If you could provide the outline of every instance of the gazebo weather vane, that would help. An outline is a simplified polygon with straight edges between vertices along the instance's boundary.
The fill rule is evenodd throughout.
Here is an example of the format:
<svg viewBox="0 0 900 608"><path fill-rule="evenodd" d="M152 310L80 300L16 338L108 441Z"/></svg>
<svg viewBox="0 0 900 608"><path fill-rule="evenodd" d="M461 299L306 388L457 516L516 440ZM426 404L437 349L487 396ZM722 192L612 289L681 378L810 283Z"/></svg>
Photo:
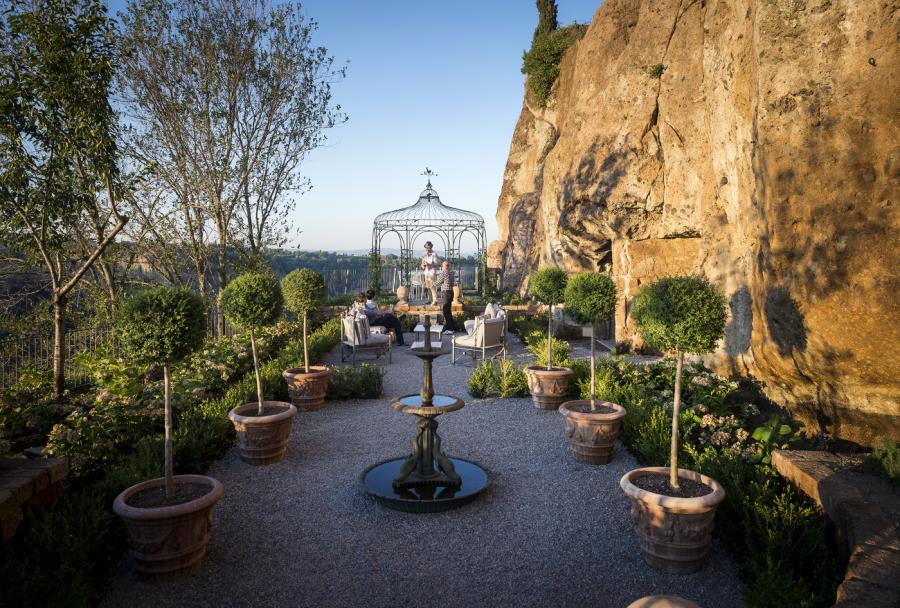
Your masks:
<svg viewBox="0 0 900 608"><path fill-rule="evenodd" d="M438 174L433 171L428 167L426 165L425 171L421 173L421 175L427 176L427 188L432 188L431 182L430 181L430 177L433 176L438 176Z"/></svg>
<svg viewBox="0 0 900 608"><path fill-rule="evenodd" d="M484 220L479 214L443 204L431 183L430 178L438 175L427 166L422 174L427 177L427 184L415 204L378 215L374 221L372 237L372 252L374 256L380 256L382 238L389 233L395 233L400 241L401 258L400 264L404 285L408 287L410 283L410 273L415 264L413 249L417 238L429 234L434 234L442 241L445 259L454 263L458 260L462 238L467 233L475 238L479 257L483 256L487 247Z"/></svg>

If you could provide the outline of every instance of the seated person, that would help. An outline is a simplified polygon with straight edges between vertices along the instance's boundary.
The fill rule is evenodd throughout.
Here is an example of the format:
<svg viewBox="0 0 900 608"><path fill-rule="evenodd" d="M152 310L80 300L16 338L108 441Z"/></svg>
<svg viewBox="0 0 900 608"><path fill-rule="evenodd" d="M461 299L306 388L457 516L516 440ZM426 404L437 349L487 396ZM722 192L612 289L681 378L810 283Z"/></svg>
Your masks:
<svg viewBox="0 0 900 608"><path fill-rule="evenodd" d="M356 302L353 307L354 312L365 314L368 320L370 326L384 326L389 330L393 330L396 336L396 343L399 347L404 345L404 341L402 325L399 319L391 313L386 313L382 314L378 309L377 304L373 302L374 308L368 305L368 294L364 292L360 292L356 298ZM374 298L374 291L372 295Z"/></svg>

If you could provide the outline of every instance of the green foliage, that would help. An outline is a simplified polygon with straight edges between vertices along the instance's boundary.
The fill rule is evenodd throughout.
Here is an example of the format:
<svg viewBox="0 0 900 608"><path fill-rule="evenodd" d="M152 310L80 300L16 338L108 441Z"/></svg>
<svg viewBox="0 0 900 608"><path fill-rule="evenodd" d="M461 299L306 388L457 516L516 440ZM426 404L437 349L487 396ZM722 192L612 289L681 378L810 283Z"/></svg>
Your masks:
<svg viewBox="0 0 900 608"><path fill-rule="evenodd" d="M564 294L564 298L566 305L566 313L579 323L586 324L605 320L613 317L616 301L616 291L615 286L611 278L604 274L596 272L585 272L572 277L567 283Z"/></svg>
<svg viewBox="0 0 900 608"><path fill-rule="evenodd" d="M539 17L538 24L534 33L533 38L549 34L558 28L557 12L558 14L556 0L536 0L536 4Z"/></svg>
<svg viewBox="0 0 900 608"><path fill-rule="evenodd" d="M469 394L476 398L486 398L496 390L494 368L491 362L487 361L482 361L469 376L467 387Z"/></svg>
<svg viewBox="0 0 900 608"><path fill-rule="evenodd" d="M704 278L694 276L665 277L643 288L636 297L631 314L638 326L645 341L666 351L678 351L687 353L704 354L714 349L717 341L724 335L726 316L726 305L724 296Z"/></svg>
<svg viewBox="0 0 900 608"><path fill-rule="evenodd" d="M660 63L646 67L646 75L652 79L660 79L665 70L665 66Z"/></svg>
<svg viewBox="0 0 900 608"><path fill-rule="evenodd" d="M717 510L716 531L737 556L746 582L744 602L753 608L777 608L783 606L825 607L833 604L840 571L828 542L824 522L812 506L781 479L773 468L763 463L764 446L750 434L760 410L753 404L735 402L729 397L737 390L737 383L711 374L700 366L684 368L684 409L681 414L682 442L678 457L682 467L708 474L724 486L727 495ZM623 440L641 463L653 466L666 466L669 460L673 365L670 360L650 365L632 364L620 358L603 358L596 365L598 397L622 405L628 411L623 423ZM776 416L776 421L763 425L780 437L788 437L784 427L793 430L793 423L784 423Z"/></svg>
<svg viewBox="0 0 900 608"><path fill-rule="evenodd" d="M530 275L529 282L529 288L530 294L540 302L546 305L555 305L564 301L564 296L567 283L567 277L564 271L554 266L545 266L540 268Z"/></svg>
<svg viewBox="0 0 900 608"><path fill-rule="evenodd" d="M382 395L384 370L377 366L366 363L363 363L358 369L351 366L338 366L332 367L328 385L327 398L331 400L365 399L373 399L378 398Z"/></svg>
<svg viewBox="0 0 900 608"><path fill-rule="evenodd" d="M325 283L321 274L307 268L299 268L291 272L282 279L281 286L286 308L297 315L307 314L315 311L323 304L326 293Z"/></svg>
<svg viewBox="0 0 900 608"><path fill-rule="evenodd" d="M529 337L536 333L539 334L545 330L548 324L548 315L544 313L533 314L535 315L519 314L512 314L508 316L508 330L518 336L521 340L527 344Z"/></svg>
<svg viewBox="0 0 900 608"><path fill-rule="evenodd" d="M133 359L147 364L154 363L170 365L179 361L198 348L204 341L206 334L207 313L202 298L186 288L172 287L158 287L138 293L122 302L117 321L116 334L122 347Z"/></svg>
<svg viewBox="0 0 900 608"><path fill-rule="evenodd" d="M102 583L108 567L125 549L125 532L122 524L109 507L116 495L133 484L162 475L160 414L158 405L147 414L151 418L147 426L120 428L111 436L131 438L117 449L106 452L102 467L73 467L66 493L54 507L32 511L19 535L10 543L0 544L0 604L14 606L93 606L99 603ZM222 395L211 397L200 391L176 408L175 469L177 473L201 473L210 461L222 455L233 442L234 431L226 415L234 406L255 399L256 385L244 352L241 367L230 374L230 386ZM286 393L286 385L280 373L298 358L297 326L282 324L271 336L261 335L260 346L263 355L278 355L264 362L261 371L266 383L278 393ZM339 342L339 319L331 319L310 335L310 357L318 360ZM182 366L195 371L202 353L196 353L176 369L176 377ZM223 339L220 347L247 349L237 340ZM140 403L146 390L131 397L134 404ZM217 347L205 349L221 360ZM77 416L95 415L92 408ZM84 461L74 454L78 462Z"/></svg>
<svg viewBox="0 0 900 608"><path fill-rule="evenodd" d="M272 324L280 318L283 305L283 297L278 281L273 277L267 274L246 274L236 278L230 282L222 292L220 304L221 311L229 322L238 327L249 329L254 329Z"/></svg>
<svg viewBox="0 0 900 608"><path fill-rule="evenodd" d="M873 451L866 460L866 468L882 475L892 483L895 487L900 488L900 442L887 437L882 437L880 446Z"/></svg>
<svg viewBox="0 0 900 608"><path fill-rule="evenodd" d="M518 398L528 396L529 392L526 375L521 367L513 361L504 359L497 361L482 361L473 371L468 380L468 391L474 398L483 398L493 396L501 398Z"/></svg>
<svg viewBox="0 0 900 608"><path fill-rule="evenodd" d="M548 338L545 332L536 331L529 335L526 340L527 349L531 353L535 360L535 365L544 366L548 365L547 359L548 353ZM569 357L571 349L571 345L564 340L556 340L552 341L552 367L564 367L569 361Z"/></svg>
<svg viewBox="0 0 900 608"><path fill-rule="evenodd" d="M381 258L376 250L374 249L370 251L368 259L368 265L370 278L369 283L369 289L373 290L377 297L380 293L380 286L379 282L381 266Z"/></svg>
<svg viewBox="0 0 900 608"><path fill-rule="evenodd" d="M559 65L563 56L570 46L580 39L586 30L586 25L573 24L568 26L535 36L532 42L531 49L523 54L523 63L521 72L528 75L527 84L528 90L535 104L541 108L546 106L551 93L552 87L559 75Z"/></svg>
<svg viewBox="0 0 900 608"><path fill-rule="evenodd" d="M751 437L758 442L761 449L754 456L754 461L769 464L771 463L771 452L775 449L786 449L790 443L796 440L795 431L789 424L783 423L778 415L773 414L763 425L759 426L752 432Z"/></svg>

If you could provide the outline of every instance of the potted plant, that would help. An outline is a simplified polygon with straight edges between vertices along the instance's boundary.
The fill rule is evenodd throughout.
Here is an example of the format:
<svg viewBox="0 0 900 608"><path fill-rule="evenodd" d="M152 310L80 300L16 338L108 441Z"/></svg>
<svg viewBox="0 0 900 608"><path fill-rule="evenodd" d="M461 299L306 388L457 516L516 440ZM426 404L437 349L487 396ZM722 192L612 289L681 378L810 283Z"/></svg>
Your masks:
<svg viewBox="0 0 900 608"><path fill-rule="evenodd" d="M139 572L151 578L166 578L195 571L200 565L208 543L212 509L224 492L222 484L213 478L200 475L173 475L172 400L171 366L202 345L206 335L206 309L199 296L184 288L160 287L137 294L123 302L117 318L116 333L124 352L143 365L161 364L163 372L164 420L164 476L131 486L115 498L113 511L124 520L129 537L130 551Z"/></svg>
<svg viewBox="0 0 900 608"><path fill-rule="evenodd" d="M552 328L553 306L562 302L567 281L566 275L561 269L551 266L546 266L539 269L532 274L529 281L531 294L540 302L548 306L548 339L547 343L548 355L546 366L532 365L525 368L529 387L535 407L550 410L556 410L566 398L569 380L572 375L572 370L565 367L553 367L552 362Z"/></svg>
<svg viewBox="0 0 900 608"><path fill-rule="evenodd" d="M283 296L277 280L268 274L255 273L239 276L222 291L220 307L227 320L235 326L249 331L256 383L258 401L237 406L228 413L236 430L242 459L250 464L261 465L279 462L284 458L293 420L298 411L292 404L279 401L265 401L255 336L255 330L274 323L281 315L283 304Z"/></svg>
<svg viewBox="0 0 900 608"><path fill-rule="evenodd" d="M606 464L611 460L626 412L625 408L617 404L596 400L596 377L595 334L597 322L613 317L616 300L615 284L607 275L595 272L585 272L570 279L565 290L566 313L577 322L591 325L590 400L576 400L564 402L559 410L563 416L572 451L577 461L592 464Z"/></svg>
<svg viewBox="0 0 900 608"><path fill-rule="evenodd" d="M648 563L664 571L678 573L695 572L701 568L708 552L713 528L716 507L725 497L724 489L712 478L695 472L678 468L678 446L683 362L685 353L703 354L712 351L724 333L726 317L725 297L704 278L689 276L663 278L642 289L636 298L631 313L645 341L663 350L674 354L676 367L669 467L649 467L633 470L623 476L619 484L631 501L631 514L643 556Z"/></svg>
<svg viewBox="0 0 900 608"><path fill-rule="evenodd" d="M323 304L326 291L324 279L319 273L307 268L300 268L291 272L282 279L281 285L286 307L303 319L303 367L290 368L282 373L287 383L291 402L299 409L310 411L321 409L324 404L331 372L326 366L313 366L309 364L309 356L307 336L308 313L316 310Z"/></svg>

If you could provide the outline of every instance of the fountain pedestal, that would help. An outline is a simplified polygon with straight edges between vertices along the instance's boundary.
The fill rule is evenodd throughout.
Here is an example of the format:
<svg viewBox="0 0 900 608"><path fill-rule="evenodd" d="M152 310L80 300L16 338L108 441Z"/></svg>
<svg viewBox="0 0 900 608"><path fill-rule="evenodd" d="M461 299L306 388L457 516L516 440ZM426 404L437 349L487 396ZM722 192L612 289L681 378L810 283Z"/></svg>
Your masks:
<svg viewBox="0 0 900 608"><path fill-rule="evenodd" d="M423 360L423 381L420 393L396 398L391 405L394 409L417 417L416 434L412 442L412 452L406 457L392 459L375 464L364 471L361 480L365 492L390 508L412 512L431 512L447 510L469 502L488 486L487 472L475 463L462 459L449 457L443 452L436 418L443 414L461 409L466 404L460 399L450 395L434 394L432 378L432 364L434 359L450 352L440 347L432 348L430 336L430 317L426 315L424 321L426 339L423 348L410 348L408 353Z"/></svg>

